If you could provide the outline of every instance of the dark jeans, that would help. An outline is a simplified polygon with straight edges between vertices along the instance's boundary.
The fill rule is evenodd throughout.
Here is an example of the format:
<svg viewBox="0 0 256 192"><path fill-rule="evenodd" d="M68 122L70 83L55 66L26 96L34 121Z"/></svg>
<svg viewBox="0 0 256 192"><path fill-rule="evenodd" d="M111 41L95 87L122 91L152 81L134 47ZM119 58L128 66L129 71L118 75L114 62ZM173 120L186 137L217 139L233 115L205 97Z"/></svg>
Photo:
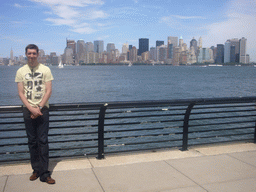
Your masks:
<svg viewBox="0 0 256 192"><path fill-rule="evenodd" d="M23 109L23 113L26 130L27 135L28 139L28 143L32 168L34 171L39 173L40 179L42 181L44 181L50 174L48 170L49 156L48 136L49 126L49 109L45 107L42 110L43 116L40 116L35 119L31 119L30 114L31 116L31 112L25 107Z"/></svg>

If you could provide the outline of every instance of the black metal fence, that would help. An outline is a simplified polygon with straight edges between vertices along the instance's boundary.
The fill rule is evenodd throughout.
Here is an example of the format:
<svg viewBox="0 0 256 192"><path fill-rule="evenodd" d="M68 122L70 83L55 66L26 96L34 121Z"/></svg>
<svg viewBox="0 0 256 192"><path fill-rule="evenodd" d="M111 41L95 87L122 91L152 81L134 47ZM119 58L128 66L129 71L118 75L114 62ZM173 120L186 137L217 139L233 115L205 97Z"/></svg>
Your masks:
<svg viewBox="0 0 256 192"><path fill-rule="evenodd" d="M179 148L182 150L187 150L189 146L218 143L244 141L252 142L256 143L256 97L241 97L237 98L222 98L200 99L156 101L117 102L99 103L54 104L50 106L50 129L49 134L50 158L63 157L72 157L88 155L97 155L97 159L102 159L106 153L112 153L145 150L152 150L166 148ZM4 162L28 160L29 156L27 144L27 139L24 126L21 106L0 106L0 162Z"/></svg>

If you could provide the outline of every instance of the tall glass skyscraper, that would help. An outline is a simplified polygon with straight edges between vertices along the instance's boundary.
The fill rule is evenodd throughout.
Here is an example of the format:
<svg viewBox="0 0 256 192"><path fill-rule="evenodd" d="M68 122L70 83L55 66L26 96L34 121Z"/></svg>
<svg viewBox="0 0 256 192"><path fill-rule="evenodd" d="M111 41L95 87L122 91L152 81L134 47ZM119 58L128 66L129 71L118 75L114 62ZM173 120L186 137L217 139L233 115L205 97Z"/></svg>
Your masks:
<svg viewBox="0 0 256 192"><path fill-rule="evenodd" d="M105 52L104 51L104 41L102 40L95 40L94 43L94 52L99 53Z"/></svg>
<svg viewBox="0 0 256 192"><path fill-rule="evenodd" d="M239 40L240 44L240 51L239 62L242 63L247 63L246 58L246 44L247 38L246 40L243 36L242 39Z"/></svg>
<svg viewBox="0 0 256 192"><path fill-rule="evenodd" d="M138 55L140 55L144 52L149 51L149 39L147 38L140 38L139 41L139 46Z"/></svg>

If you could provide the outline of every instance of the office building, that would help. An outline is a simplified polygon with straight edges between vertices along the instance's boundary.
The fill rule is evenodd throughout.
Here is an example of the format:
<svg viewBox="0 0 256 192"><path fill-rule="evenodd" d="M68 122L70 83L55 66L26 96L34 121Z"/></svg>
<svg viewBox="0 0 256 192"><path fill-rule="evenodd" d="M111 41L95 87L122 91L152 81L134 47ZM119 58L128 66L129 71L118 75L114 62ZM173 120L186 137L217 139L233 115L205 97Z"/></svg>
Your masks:
<svg viewBox="0 0 256 192"><path fill-rule="evenodd" d="M220 64L224 63L224 45L222 44L217 44L217 52L216 59L216 63Z"/></svg>
<svg viewBox="0 0 256 192"><path fill-rule="evenodd" d="M231 54L231 44L230 40L228 40L225 42L224 49L224 63L229 63L230 62Z"/></svg>
<svg viewBox="0 0 256 192"><path fill-rule="evenodd" d="M98 40L94 41L94 52L96 53L100 53L104 52L104 41L102 40Z"/></svg>
<svg viewBox="0 0 256 192"><path fill-rule="evenodd" d="M140 55L144 52L149 51L149 39L147 38L140 38L139 40L139 44L138 55Z"/></svg>
<svg viewBox="0 0 256 192"><path fill-rule="evenodd" d="M136 47L134 45L130 51L129 58L129 60L132 62L137 62L138 59L137 54L138 56L138 51Z"/></svg>
<svg viewBox="0 0 256 192"><path fill-rule="evenodd" d="M246 43L247 39L246 39L243 37L242 37L239 42L240 42L240 50L239 59L239 63L243 63L243 64L247 63L246 58L246 54L247 56L246 51Z"/></svg>
<svg viewBox="0 0 256 192"><path fill-rule="evenodd" d="M91 42L86 42L85 45L86 52L93 52L94 50L94 44Z"/></svg>
<svg viewBox="0 0 256 192"><path fill-rule="evenodd" d="M78 40L77 43L77 58L76 58L78 63L84 63L85 61L85 55L86 49L84 40Z"/></svg>
<svg viewBox="0 0 256 192"><path fill-rule="evenodd" d="M73 56L76 57L76 42L73 40L68 40L67 38L66 42L67 40L67 46L65 47L70 48L71 48L73 52Z"/></svg>
<svg viewBox="0 0 256 192"><path fill-rule="evenodd" d="M202 37L200 37L198 43L198 49L201 49L202 47Z"/></svg>
<svg viewBox="0 0 256 192"><path fill-rule="evenodd" d="M10 55L10 59L13 60L14 60L13 51L11 47Z"/></svg>
<svg viewBox="0 0 256 192"><path fill-rule="evenodd" d="M193 46L193 50L196 56L199 54L197 54L198 52L198 48L196 39L193 37L193 38L190 42L190 50Z"/></svg>
<svg viewBox="0 0 256 192"><path fill-rule="evenodd" d="M154 61L157 61L157 54L156 47L151 47L150 50L150 59Z"/></svg>
<svg viewBox="0 0 256 192"><path fill-rule="evenodd" d="M213 57L213 52L211 48L201 48L200 50L199 48L198 63L212 63L214 62Z"/></svg>
<svg viewBox="0 0 256 192"><path fill-rule="evenodd" d="M163 45L164 45L164 41L157 40L156 43L156 47Z"/></svg>
<svg viewBox="0 0 256 192"><path fill-rule="evenodd" d="M236 57L235 50L235 46L231 45L230 48L230 62L232 63L236 62Z"/></svg>
<svg viewBox="0 0 256 192"><path fill-rule="evenodd" d="M231 46L234 46L235 48L235 61L233 61L238 63L239 61L239 57L240 47L240 43L238 38L232 38L234 39L230 39ZM230 56L233 57L233 55Z"/></svg>
<svg viewBox="0 0 256 192"><path fill-rule="evenodd" d="M107 53L112 53L110 52L115 50L115 44L113 43L109 43L108 42L107 46L106 50L107 48Z"/></svg>

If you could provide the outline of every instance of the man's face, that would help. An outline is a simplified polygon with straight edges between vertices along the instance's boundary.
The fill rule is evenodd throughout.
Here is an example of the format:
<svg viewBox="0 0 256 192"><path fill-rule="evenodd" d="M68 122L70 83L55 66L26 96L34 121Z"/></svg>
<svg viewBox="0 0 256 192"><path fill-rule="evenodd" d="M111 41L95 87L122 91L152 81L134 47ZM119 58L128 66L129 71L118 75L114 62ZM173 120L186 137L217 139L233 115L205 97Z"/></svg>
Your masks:
<svg viewBox="0 0 256 192"><path fill-rule="evenodd" d="M36 49L27 49L27 51L26 55L28 59L28 65L31 67L35 67L39 64L38 63L37 59L39 54L38 54Z"/></svg>

